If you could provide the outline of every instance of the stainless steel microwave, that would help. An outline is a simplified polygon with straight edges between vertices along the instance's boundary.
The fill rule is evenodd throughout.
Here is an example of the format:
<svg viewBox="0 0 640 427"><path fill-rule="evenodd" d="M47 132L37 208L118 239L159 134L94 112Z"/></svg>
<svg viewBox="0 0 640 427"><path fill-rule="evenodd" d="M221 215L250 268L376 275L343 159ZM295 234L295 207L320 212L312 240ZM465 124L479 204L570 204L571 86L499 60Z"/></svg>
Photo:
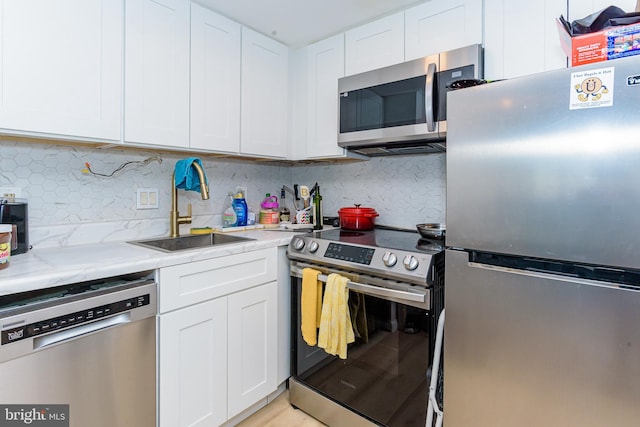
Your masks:
<svg viewBox="0 0 640 427"><path fill-rule="evenodd" d="M447 92L453 90L451 83L461 80L475 80L483 78L483 52L481 44L466 47L339 79L339 122L338 145L354 152L368 156L378 156L394 154L445 152L446 126L446 108Z"/></svg>

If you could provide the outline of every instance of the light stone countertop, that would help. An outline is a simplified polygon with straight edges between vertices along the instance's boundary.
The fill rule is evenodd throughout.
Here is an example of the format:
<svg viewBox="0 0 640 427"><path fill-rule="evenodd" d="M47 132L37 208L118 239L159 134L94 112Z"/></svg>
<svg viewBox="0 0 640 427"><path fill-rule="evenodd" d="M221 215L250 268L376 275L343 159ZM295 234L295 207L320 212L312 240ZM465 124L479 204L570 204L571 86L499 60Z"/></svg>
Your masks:
<svg viewBox="0 0 640 427"><path fill-rule="evenodd" d="M222 245L209 248L178 251L169 253L142 247L125 242L111 242L52 248L34 249L25 254L11 256L9 267L0 271L0 296L40 289L138 272L148 271L164 267L225 256L262 249L287 245L293 236L301 233L295 232L260 230L233 232L233 235L250 238L255 240Z"/></svg>

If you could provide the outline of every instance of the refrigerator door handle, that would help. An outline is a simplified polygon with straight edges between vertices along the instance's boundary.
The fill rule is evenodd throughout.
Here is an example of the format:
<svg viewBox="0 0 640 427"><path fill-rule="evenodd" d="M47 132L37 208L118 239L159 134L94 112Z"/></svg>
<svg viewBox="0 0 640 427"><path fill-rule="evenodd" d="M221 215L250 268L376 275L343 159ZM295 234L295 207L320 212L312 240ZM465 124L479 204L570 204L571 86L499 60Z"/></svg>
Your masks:
<svg viewBox="0 0 640 427"><path fill-rule="evenodd" d="M570 276L561 275L553 272L536 271L516 269L516 268L491 265L469 261L468 266L472 268L476 268L493 271L530 277L534 278L549 279L556 281L589 286L596 286L621 290L627 290L636 292L638 291L624 285L612 282L607 282Z"/></svg>

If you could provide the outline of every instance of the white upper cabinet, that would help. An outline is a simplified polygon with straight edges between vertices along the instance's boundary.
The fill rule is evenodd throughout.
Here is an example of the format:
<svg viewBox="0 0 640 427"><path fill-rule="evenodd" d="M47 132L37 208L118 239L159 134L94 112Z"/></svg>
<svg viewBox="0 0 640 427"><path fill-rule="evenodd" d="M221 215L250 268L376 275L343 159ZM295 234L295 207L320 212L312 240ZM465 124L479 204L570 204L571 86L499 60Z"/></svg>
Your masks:
<svg viewBox="0 0 640 427"><path fill-rule="evenodd" d="M189 126L190 4L188 0L126 0L125 17L125 131L124 138L126 142L183 147L189 147Z"/></svg>
<svg viewBox="0 0 640 427"><path fill-rule="evenodd" d="M314 44L307 47L307 68L307 110L306 157L310 158L319 157L340 157L345 155L345 150L337 145L338 125L338 79L344 76L344 36L341 34Z"/></svg>
<svg viewBox="0 0 640 427"><path fill-rule="evenodd" d="M345 32L345 48L346 52L345 75L351 75L403 62L405 57L404 50L404 12L400 12Z"/></svg>
<svg viewBox="0 0 640 427"><path fill-rule="evenodd" d="M288 47L243 26L242 31L241 109L241 139L240 150L242 154L270 157L285 158L287 153L288 57Z"/></svg>
<svg viewBox="0 0 640 427"><path fill-rule="evenodd" d="M196 4L192 2L191 9L191 97L190 142L191 148L237 153L240 147L240 115L241 25Z"/></svg>
<svg viewBox="0 0 640 427"><path fill-rule="evenodd" d="M5 133L52 134L74 139L98 139L120 141L122 78L122 2L109 0L23 0L17 1L1 0L0 6L0 127Z"/></svg>
<svg viewBox="0 0 640 427"><path fill-rule="evenodd" d="M473 44L482 44L482 0L432 0L405 11L405 57L407 61Z"/></svg>
<svg viewBox="0 0 640 427"><path fill-rule="evenodd" d="M566 67L567 62L565 54L560 45L558 31L556 25L556 20L560 15L567 16L567 0L547 0L536 2L525 0L485 0L485 77L490 80L512 78Z"/></svg>

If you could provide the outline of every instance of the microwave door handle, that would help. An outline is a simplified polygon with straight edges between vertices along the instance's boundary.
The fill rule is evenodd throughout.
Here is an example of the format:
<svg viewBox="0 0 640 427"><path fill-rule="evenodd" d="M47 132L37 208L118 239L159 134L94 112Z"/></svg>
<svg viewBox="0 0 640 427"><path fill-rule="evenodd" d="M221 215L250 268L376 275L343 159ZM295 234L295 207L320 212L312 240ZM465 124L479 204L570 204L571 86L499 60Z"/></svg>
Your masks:
<svg viewBox="0 0 640 427"><path fill-rule="evenodd" d="M425 113L426 117L427 129L430 133L435 131L435 121L433 104L434 88L434 84L436 68L436 64L430 63L428 66L427 70L425 88Z"/></svg>

